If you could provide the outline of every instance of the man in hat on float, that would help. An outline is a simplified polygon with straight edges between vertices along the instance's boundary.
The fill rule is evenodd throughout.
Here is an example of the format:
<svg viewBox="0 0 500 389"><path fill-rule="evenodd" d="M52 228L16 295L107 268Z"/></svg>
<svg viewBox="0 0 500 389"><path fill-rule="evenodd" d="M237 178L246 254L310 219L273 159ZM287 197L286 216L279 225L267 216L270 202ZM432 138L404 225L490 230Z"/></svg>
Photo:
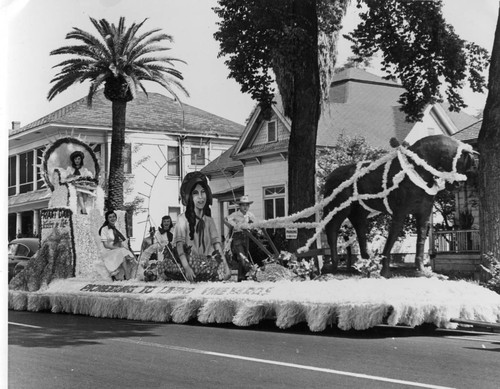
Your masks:
<svg viewBox="0 0 500 389"><path fill-rule="evenodd" d="M237 261L238 265L238 280L246 279L246 273L250 270L251 266L248 247L249 247L249 241L248 236L243 233L239 227L243 223L254 223L256 220L254 214L249 211L250 205L254 202L249 200L249 197L245 195L235 202L238 204L239 209L225 218L226 224L230 225L232 235L231 250L233 254L233 259Z"/></svg>

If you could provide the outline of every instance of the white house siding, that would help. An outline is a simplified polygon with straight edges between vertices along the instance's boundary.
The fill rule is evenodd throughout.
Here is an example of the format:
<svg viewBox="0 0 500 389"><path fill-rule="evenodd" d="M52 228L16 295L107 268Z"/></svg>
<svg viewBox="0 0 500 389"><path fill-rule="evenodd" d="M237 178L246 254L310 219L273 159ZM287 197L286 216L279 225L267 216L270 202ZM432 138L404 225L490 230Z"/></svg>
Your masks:
<svg viewBox="0 0 500 389"><path fill-rule="evenodd" d="M434 110L432 106L428 106L424 112L424 117L423 115L422 121L416 122L415 124L405 139L408 143L413 144L418 140L424 137L432 135L440 135L442 134L449 135L448 131L444 126L439 124L436 114L434 113L437 106Z"/></svg>
<svg viewBox="0 0 500 389"><path fill-rule="evenodd" d="M269 143L268 141L267 124L271 121L276 121L277 125L277 141L281 140L288 139L290 134L283 123L274 112L269 121L264 120L259 124L259 128L256 132L255 140L252 142L252 146L262 145Z"/></svg>
<svg viewBox="0 0 500 389"><path fill-rule="evenodd" d="M287 196L288 194L287 186L288 172L288 167L287 162L280 157L274 157L276 158L263 159L260 164L256 162L247 162L244 169L245 194L254 202L251 207L251 210L257 218L264 219L263 194L263 188L265 187L281 185L285 185ZM288 200L286 197L285 202L285 213L287 213Z"/></svg>
<svg viewBox="0 0 500 389"><path fill-rule="evenodd" d="M173 207L178 208L180 212L184 212L184 208L179 201L179 194L181 183L181 176L169 176L166 161L168 146L179 147L178 138L164 134L129 134L126 142L132 144L132 166L133 172L128 178L128 186L132 189L125 199L126 202L131 201L138 195L144 198L142 211L133 216L133 236L130 240L133 251L139 251L143 239L147 234L147 229L151 225L157 228L160 224L162 216L169 215ZM234 143L222 140L218 142L202 140L204 141L195 140L184 143L183 152L183 175L195 170L199 170L205 165L191 165L191 146L205 148L205 156L215 159ZM213 210L217 209L218 205L214 204ZM149 215L151 223L146 223ZM174 224L177 218L172 215Z"/></svg>

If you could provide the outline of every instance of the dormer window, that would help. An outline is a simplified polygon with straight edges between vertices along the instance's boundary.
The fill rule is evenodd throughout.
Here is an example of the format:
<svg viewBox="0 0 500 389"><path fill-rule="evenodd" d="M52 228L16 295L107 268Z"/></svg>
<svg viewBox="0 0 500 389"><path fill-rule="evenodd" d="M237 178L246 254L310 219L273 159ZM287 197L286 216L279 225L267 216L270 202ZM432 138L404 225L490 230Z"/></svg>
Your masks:
<svg viewBox="0 0 500 389"><path fill-rule="evenodd" d="M277 141L277 125L276 121L271 121L267 123L267 139L268 143Z"/></svg>

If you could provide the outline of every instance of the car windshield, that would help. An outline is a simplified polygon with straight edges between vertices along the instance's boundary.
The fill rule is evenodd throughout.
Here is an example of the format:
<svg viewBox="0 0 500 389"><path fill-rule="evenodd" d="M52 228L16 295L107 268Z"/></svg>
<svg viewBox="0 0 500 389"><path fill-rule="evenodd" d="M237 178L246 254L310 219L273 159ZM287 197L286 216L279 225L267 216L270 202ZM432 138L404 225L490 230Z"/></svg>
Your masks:
<svg viewBox="0 0 500 389"><path fill-rule="evenodd" d="M9 255L20 256L28 256L30 252L30 249L26 246L22 244L16 243L10 243L8 247L8 251Z"/></svg>

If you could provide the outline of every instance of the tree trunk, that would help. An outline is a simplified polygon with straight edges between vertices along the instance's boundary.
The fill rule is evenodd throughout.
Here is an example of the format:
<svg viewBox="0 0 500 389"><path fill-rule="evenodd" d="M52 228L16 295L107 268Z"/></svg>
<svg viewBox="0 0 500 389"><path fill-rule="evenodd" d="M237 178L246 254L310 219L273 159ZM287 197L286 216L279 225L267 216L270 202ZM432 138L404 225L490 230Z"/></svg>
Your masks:
<svg viewBox="0 0 500 389"><path fill-rule="evenodd" d="M478 138L478 148L480 153L479 172L479 200L480 222L481 254L492 254L496 259L500 260L500 145L500 15L499 13L493 47L489 75L489 91L485 106L482 126Z"/></svg>
<svg viewBox="0 0 500 389"><path fill-rule="evenodd" d="M320 112L320 86L318 56L318 30L315 0L296 0L294 7L296 14L300 16L299 21L312 39L311 44L306 48L302 48L303 61L302 68L294 73L294 84L292 122L290 140L288 150L288 192L289 206L288 213L292 214L314 205L316 184L315 177L315 155L318 123ZM293 252L299 247L303 245L312 234L311 230L299 229L298 240L291 241L289 249Z"/></svg>
<svg viewBox="0 0 500 389"><path fill-rule="evenodd" d="M107 209L122 210L124 201L123 197L124 169L123 151L125 146L125 135L126 109L127 101L116 101L116 100L112 102L112 132L111 149L110 164L108 184L108 194Z"/></svg>

